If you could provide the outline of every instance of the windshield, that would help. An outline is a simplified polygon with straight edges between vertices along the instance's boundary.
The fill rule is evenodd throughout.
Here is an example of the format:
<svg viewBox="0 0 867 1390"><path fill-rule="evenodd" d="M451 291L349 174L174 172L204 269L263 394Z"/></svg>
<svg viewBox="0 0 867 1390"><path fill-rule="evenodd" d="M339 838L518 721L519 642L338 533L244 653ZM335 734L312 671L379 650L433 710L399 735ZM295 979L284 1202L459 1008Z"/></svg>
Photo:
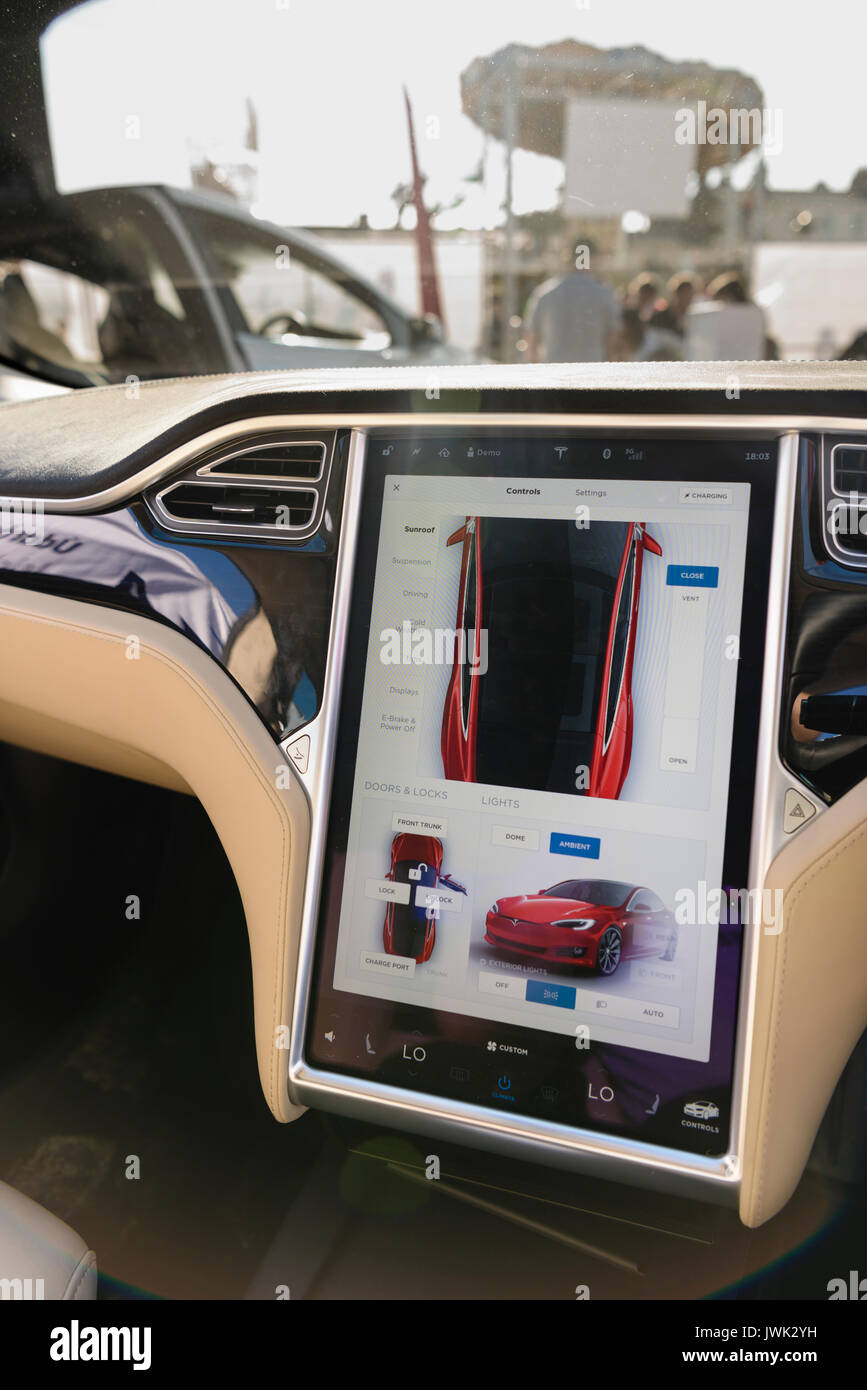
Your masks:
<svg viewBox="0 0 867 1390"><path fill-rule="evenodd" d="M826 0L821 11L823 61L815 55L816 9L804 0L762 6L734 0L721 16L707 7L625 0L617 4L442 0L432 9L393 0L120 0L40 0L28 25L4 14L0 138L5 214L0 223L0 358L23 371L72 386L202 372L465 362L736 361L867 358L867 162L861 115L861 50L848 0Z"/></svg>
<svg viewBox="0 0 867 1390"><path fill-rule="evenodd" d="M572 880L562 882L544 891L542 895L558 898L570 898L580 902L601 906L615 906L621 904L633 890L632 886L621 882L598 880Z"/></svg>

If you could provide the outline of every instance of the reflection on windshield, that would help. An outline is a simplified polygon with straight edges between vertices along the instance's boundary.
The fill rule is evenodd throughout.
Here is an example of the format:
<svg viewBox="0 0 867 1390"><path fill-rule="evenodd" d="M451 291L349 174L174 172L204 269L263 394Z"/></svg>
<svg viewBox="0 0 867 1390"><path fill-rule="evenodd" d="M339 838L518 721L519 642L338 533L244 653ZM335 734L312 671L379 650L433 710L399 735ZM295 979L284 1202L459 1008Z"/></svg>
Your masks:
<svg viewBox="0 0 867 1390"><path fill-rule="evenodd" d="M812 63L813 10L800 0L787 7L787 43L759 22L750 0L731 0L723 28L708 9L625 0L611 7L470 6L443 0L421 38L394 0L298 0L252 8L230 0L91 0L53 20L39 41L46 117L17 149L31 170L0 229L0 356L28 370L74 385L200 372L487 361L595 363L867 357L867 169L862 167L861 77L847 0L825 0L822 22L834 63ZM131 88L127 58L134 33L137 79ZM810 71L809 89L790 80L794 70ZM14 108L17 73L3 71Z"/></svg>

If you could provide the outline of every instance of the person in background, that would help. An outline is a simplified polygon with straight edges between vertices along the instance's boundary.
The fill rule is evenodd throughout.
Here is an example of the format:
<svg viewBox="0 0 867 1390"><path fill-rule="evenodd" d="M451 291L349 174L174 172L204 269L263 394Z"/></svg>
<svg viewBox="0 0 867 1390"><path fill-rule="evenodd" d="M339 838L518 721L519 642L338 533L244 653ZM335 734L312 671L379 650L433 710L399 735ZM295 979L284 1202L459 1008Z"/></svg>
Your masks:
<svg viewBox="0 0 867 1390"><path fill-rule="evenodd" d="M620 338L619 360L638 362L670 361L683 360L683 342L673 331L642 321L638 309L628 308L623 311L623 323Z"/></svg>
<svg viewBox="0 0 867 1390"><path fill-rule="evenodd" d="M777 348L768 335L764 310L750 299L743 279L737 271L727 270L714 277L707 286L705 302L691 305L686 317L686 356L692 360L737 361L765 360L776 355Z"/></svg>
<svg viewBox="0 0 867 1390"><path fill-rule="evenodd" d="M726 303L753 305L760 314L764 323L764 313L749 297L742 279L736 272L720 274L707 286L707 297ZM774 338L766 332L764 339L764 360L774 361L779 359L779 346Z"/></svg>
<svg viewBox="0 0 867 1390"><path fill-rule="evenodd" d="M588 268L595 256L595 249L586 243L577 248L569 247L565 255L566 272L538 286L528 301L524 317L528 359L537 362L589 362L611 360L617 352L622 309L614 291Z"/></svg>
<svg viewBox="0 0 867 1390"><path fill-rule="evenodd" d="M660 281L651 272L641 272L632 279L627 287L624 303L625 308L637 311L640 318L645 321L649 320L653 314L662 310L665 306L665 302L661 295Z"/></svg>
<svg viewBox="0 0 867 1390"><path fill-rule="evenodd" d="M653 313L649 321L652 327L675 334L679 338L683 337L685 330L685 317L697 293L701 292L701 281L691 271L681 271L671 277L667 285L668 302L665 307Z"/></svg>
<svg viewBox="0 0 867 1390"><path fill-rule="evenodd" d="M735 272L723 272L718 275L708 284L706 292L709 299L734 304L746 304L751 302L748 297L742 278Z"/></svg>

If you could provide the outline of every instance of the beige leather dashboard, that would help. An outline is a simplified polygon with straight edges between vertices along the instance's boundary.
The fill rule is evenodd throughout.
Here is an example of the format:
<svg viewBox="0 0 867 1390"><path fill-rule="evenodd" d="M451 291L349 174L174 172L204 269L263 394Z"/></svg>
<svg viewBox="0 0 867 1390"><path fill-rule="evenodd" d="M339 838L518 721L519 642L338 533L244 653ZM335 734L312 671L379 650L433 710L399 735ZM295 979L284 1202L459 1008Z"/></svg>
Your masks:
<svg viewBox="0 0 867 1390"><path fill-rule="evenodd" d="M302 983L308 939L317 872L307 884L308 856L316 863L316 837L307 791L320 812L327 802L310 778L305 784L251 702L213 656L170 625L104 606L0 584L0 740L196 796L210 818L236 877L245 912L251 957L257 1055L262 1089L274 1117L283 1122L296 1118L305 1108L289 1098L290 1045L300 950ZM737 1201L745 1225L760 1226L781 1210L796 1188L836 1083L867 1022L866 909L867 782L863 782L792 834L766 870L765 887L783 893L783 928L778 936L757 930L751 960L753 988L744 993L753 1012L744 1064L740 1135L729 1171L713 1177L720 1200ZM779 686L783 634L773 662L766 662L767 690ZM235 660L250 660L261 652L250 631ZM204 1062L191 1056L183 1060L194 1084ZM344 585L351 590L353 565L348 561ZM767 743L775 749L776 711ZM652 1153L641 1160L649 1169L658 1161ZM266 673L245 687L267 684Z"/></svg>
<svg viewBox="0 0 867 1390"><path fill-rule="evenodd" d="M290 1121L303 1111L289 1100L287 1089L288 1039L309 836L309 812L306 796L279 748L240 691L209 655L163 624L89 604L0 585L0 739L194 793L210 817L234 872L246 914L253 980L256 1046L262 1090L277 1120ZM202 1059L190 1057L182 1060L194 1085Z"/></svg>
<svg viewBox="0 0 867 1390"><path fill-rule="evenodd" d="M803 1172L815 1135L842 1070L867 1024L867 784L862 783L796 834L769 866L765 887L783 892L783 930L777 935L762 934L758 947L756 1000L751 1055L747 1078L747 1106L740 1213L746 1226L759 1226L776 1214L790 1198Z"/></svg>

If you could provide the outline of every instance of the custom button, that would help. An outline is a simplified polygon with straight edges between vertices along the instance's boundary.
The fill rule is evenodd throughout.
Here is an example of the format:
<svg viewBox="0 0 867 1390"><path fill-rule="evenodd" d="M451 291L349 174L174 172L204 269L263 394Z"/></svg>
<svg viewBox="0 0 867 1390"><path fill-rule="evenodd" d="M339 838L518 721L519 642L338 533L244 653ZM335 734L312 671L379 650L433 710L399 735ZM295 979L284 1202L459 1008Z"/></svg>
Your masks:
<svg viewBox="0 0 867 1390"><path fill-rule="evenodd" d="M788 788L785 796L783 822L784 833L789 834L797 830L816 814L816 806L807 798L793 788Z"/></svg>
<svg viewBox="0 0 867 1390"><path fill-rule="evenodd" d="M286 747L287 755L295 766L298 772L302 774L306 773L309 764L310 744L310 736L304 733Z"/></svg>

